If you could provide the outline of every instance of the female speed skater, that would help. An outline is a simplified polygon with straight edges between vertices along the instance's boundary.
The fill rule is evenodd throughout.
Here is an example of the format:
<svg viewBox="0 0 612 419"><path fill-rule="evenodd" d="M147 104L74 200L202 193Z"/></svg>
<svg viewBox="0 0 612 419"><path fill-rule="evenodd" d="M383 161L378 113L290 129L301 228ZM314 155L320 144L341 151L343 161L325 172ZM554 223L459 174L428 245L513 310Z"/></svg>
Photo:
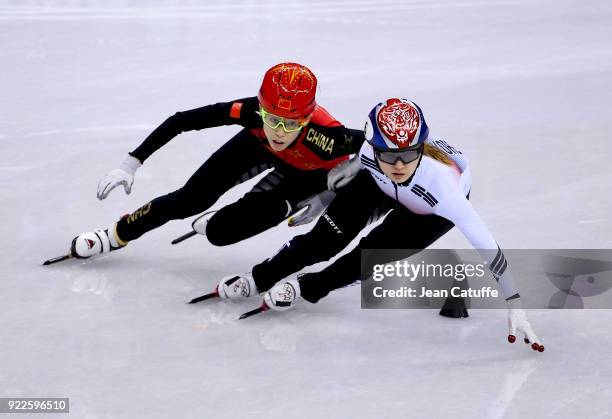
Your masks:
<svg viewBox="0 0 612 419"><path fill-rule="evenodd" d="M264 292L262 307L249 313L255 313L269 309L283 311L292 307L301 299L315 303L332 291L361 279L361 249L425 249L456 225L487 263L505 298L509 311L509 342L514 343L517 331L524 334L526 343L531 343L532 349L542 352L544 347L527 320L515 281L502 251L480 217L469 202L471 183L470 169L465 155L442 139L431 136L421 110L416 104L405 99L393 98L378 104L370 111L365 127L365 140L357 156L332 171L329 176L329 187L338 191L337 195L309 233L292 238L275 256L255 266L250 274L235 275L234 288L225 293L227 298L238 298ZM358 246L321 271L302 275L282 282L277 282L309 265L329 259L339 253L367 224L373 212L382 203L388 203L394 206L385 219L362 239ZM403 252L402 257L410 256L410 252Z"/></svg>
<svg viewBox="0 0 612 419"><path fill-rule="evenodd" d="M211 243L219 246L232 244L260 233L274 226L301 208L307 202L322 209L332 198L327 191L327 175L330 169L347 160L350 154L357 152L364 140L363 131L346 128L315 102L317 79L310 69L297 63L282 63L272 67L265 73L258 96L205 106L173 115L152 132L139 147L130 153L120 167L108 173L99 183L97 196L102 201L116 186L123 185L125 193L130 193L136 171L149 156L182 132L235 124L244 127L212 155L180 189L154 199L105 228L83 233L73 239L68 257L86 258L121 248L131 241L171 220L185 218L206 211L227 190L271 168L271 172L262 178L252 190L236 202L226 206L212 215L208 213L194 221L193 227L196 232L206 235ZM312 220L298 217L296 223ZM45 263L59 261L63 258L57 258Z"/></svg>

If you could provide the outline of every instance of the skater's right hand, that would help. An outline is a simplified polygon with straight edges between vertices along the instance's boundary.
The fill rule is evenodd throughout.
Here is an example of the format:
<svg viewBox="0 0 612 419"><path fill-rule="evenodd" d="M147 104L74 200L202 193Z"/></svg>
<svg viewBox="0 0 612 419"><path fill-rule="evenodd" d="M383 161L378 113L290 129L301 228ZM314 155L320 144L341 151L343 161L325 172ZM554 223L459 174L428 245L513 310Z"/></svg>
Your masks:
<svg viewBox="0 0 612 419"><path fill-rule="evenodd" d="M128 154L127 158L123 162L118 169L115 169L106 174L104 178L98 183L97 197L101 200L105 199L112 190L119 185L123 185L126 194L130 194L136 171L142 164L138 159Z"/></svg>

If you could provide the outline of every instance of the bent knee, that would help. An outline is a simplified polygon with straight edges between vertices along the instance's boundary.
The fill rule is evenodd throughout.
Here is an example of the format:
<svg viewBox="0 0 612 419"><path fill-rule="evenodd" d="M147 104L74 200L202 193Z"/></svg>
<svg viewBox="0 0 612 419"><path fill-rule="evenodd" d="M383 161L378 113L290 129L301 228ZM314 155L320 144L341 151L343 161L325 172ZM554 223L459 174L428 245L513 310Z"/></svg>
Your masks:
<svg viewBox="0 0 612 419"><path fill-rule="evenodd" d="M235 237L235 234L232 233L232 229L230 228L215 214L208 221L206 225L206 237L210 243L216 246L224 246L236 243L241 240Z"/></svg>

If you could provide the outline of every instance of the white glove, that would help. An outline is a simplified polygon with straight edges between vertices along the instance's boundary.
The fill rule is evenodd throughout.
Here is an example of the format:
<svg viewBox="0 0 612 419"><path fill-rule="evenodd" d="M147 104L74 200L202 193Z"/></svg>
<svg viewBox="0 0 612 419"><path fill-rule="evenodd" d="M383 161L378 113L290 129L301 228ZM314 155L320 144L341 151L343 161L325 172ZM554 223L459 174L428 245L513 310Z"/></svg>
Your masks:
<svg viewBox="0 0 612 419"><path fill-rule="evenodd" d="M115 169L106 174L104 178L98 183L97 197L101 200L105 199L112 190L119 185L123 185L126 194L130 194L132 185L134 181L134 176L136 171L142 164L138 159L128 154L128 157L123 162L118 169Z"/></svg>
<svg viewBox="0 0 612 419"><path fill-rule="evenodd" d="M362 168L358 155L349 160L341 163L329 171L327 178L327 185L329 190L335 190L344 186L350 182L359 172Z"/></svg>
<svg viewBox="0 0 612 419"><path fill-rule="evenodd" d="M508 303L509 309L509 316L508 321L509 331L508 340L510 343L514 343L516 339L516 335L517 331L524 334L524 341L527 345L531 343L531 348L536 351L543 352L545 347L541 343L540 339L536 335L527 319L525 311L520 306L520 300L513 300Z"/></svg>
<svg viewBox="0 0 612 419"><path fill-rule="evenodd" d="M329 205L335 197L337 193L327 190L302 201L297 204L297 211L306 208L306 210L290 217L287 224L291 227L306 224L311 222L315 219L318 218Z"/></svg>

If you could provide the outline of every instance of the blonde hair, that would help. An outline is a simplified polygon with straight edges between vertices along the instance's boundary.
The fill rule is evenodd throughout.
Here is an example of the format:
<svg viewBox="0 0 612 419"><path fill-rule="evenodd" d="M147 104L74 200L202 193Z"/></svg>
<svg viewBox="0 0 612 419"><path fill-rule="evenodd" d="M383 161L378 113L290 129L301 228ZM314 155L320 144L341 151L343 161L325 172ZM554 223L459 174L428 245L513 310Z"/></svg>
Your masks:
<svg viewBox="0 0 612 419"><path fill-rule="evenodd" d="M430 144L426 143L424 145L424 149L423 153L428 156L444 164L451 166L454 165L452 161L446 153L438 148Z"/></svg>

